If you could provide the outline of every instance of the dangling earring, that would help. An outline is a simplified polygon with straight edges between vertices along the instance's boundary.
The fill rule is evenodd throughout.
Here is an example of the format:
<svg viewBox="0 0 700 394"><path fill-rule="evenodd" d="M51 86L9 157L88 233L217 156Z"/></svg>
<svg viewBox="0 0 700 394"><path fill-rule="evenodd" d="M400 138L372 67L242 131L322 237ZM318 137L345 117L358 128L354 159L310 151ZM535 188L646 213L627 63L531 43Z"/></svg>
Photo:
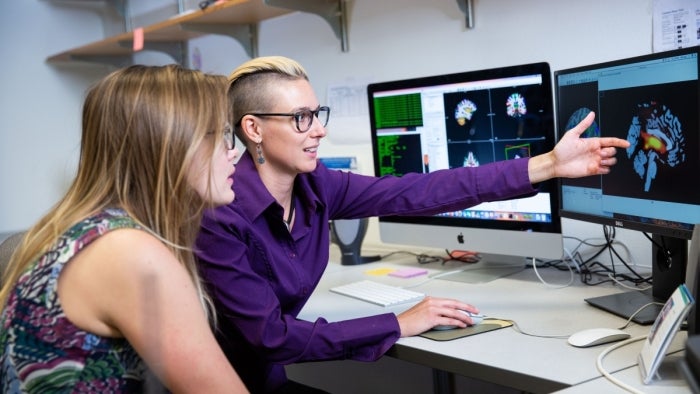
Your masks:
<svg viewBox="0 0 700 394"><path fill-rule="evenodd" d="M257 161L259 164L263 164L265 163L265 159L263 156L261 145L260 141L256 146L256 150L257 156L258 156Z"/></svg>

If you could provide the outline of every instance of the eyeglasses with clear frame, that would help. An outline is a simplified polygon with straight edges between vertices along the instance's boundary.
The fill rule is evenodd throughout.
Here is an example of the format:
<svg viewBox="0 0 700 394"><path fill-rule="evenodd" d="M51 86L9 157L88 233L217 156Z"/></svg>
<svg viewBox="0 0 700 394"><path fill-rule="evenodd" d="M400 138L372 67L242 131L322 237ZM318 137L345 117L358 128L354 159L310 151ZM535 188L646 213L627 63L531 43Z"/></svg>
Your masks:
<svg viewBox="0 0 700 394"><path fill-rule="evenodd" d="M305 109L290 113L247 113L241 116L241 117L236 124L240 126L243 116L250 115L259 117L276 116L285 116L294 118L297 132L300 133L305 133L310 129L313 123L313 119L316 117L324 128L328 123L330 112L330 108L327 106L320 106L315 110Z"/></svg>
<svg viewBox="0 0 700 394"><path fill-rule="evenodd" d="M232 126L227 122L224 127L223 130L224 147L225 146L227 150L233 150L235 147L235 141ZM207 135L213 135L216 133L212 131L213 132L208 132Z"/></svg>
<svg viewBox="0 0 700 394"><path fill-rule="evenodd" d="M224 142L227 149L228 150L233 150L235 147L235 141L233 133L233 129L231 125L227 122L224 128L223 137L224 135Z"/></svg>

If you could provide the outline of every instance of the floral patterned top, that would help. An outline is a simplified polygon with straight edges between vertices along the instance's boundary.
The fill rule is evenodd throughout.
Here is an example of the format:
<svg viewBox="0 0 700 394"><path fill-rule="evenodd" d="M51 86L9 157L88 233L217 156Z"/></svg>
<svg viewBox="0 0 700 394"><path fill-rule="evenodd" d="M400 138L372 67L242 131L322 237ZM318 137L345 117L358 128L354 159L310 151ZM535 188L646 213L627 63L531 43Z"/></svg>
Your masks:
<svg viewBox="0 0 700 394"><path fill-rule="evenodd" d="M57 294L58 277L65 266L77 253L100 236L115 229L124 228L140 228L138 224L122 210L107 209L76 224L60 237L53 247L22 274L11 294L0 318L0 392L5 393L98 393L141 392L146 370L145 364L127 341L123 338L102 337L80 329L70 322L64 312Z"/></svg>

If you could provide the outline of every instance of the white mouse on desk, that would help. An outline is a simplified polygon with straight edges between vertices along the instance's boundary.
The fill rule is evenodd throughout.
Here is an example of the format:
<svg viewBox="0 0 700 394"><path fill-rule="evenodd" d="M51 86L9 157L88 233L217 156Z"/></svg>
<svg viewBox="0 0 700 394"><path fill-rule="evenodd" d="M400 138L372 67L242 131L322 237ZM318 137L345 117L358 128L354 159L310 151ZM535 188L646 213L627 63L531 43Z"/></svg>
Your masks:
<svg viewBox="0 0 700 394"><path fill-rule="evenodd" d="M578 347L589 347L623 340L632 337L629 333L618 329L610 328L593 328L580 331L573 334L568 338L568 343L573 346Z"/></svg>
<svg viewBox="0 0 700 394"><path fill-rule="evenodd" d="M480 314L475 314L467 311L461 310L457 310L470 317L473 323L469 326L472 326L480 324L483 320L485 316ZM456 325L439 325L434 327L433 326L433 330L449 330L454 329L460 327Z"/></svg>

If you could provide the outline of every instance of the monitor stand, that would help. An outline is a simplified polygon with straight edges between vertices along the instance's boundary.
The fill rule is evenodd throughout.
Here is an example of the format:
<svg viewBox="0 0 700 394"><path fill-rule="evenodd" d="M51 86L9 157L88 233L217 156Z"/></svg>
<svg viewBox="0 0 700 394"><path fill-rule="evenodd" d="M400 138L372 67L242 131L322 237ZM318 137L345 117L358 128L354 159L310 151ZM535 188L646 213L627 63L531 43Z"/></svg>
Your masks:
<svg viewBox="0 0 700 394"><path fill-rule="evenodd" d="M628 319L640 308L645 305L654 302L665 302L665 300L656 300L652 295L651 288L644 291L632 291L616 294L585 299L589 304L621 317ZM631 319L636 323L642 325L648 325L653 323L660 312L662 307L661 305L651 305L645 308Z"/></svg>
<svg viewBox="0 0 700 394"><path fill-rule="evenodd" d="M446 268L445 271L431 275L431 278L474 284L491 282L496 279L514 274L523 271L526 267L527 259L523 257L491 254L481 254L481 260L475 263L458 263L462 265L450 268Z"/></svg>
<svg viewBox="0 0 700 394"><path fill-rule="evenodd" d="M643 325L652 324L660 312L663 305L670 297L677 287L685 281L688 251L688 241L684 239L657 235L653 235L652 254L652 273L653 287L644 291L633 291L586 299L584 300L592 305L624 318L628 319L641 307L652 302L656 302L662 305L650 305L638 313L631 321ZM657 246L663 245L664 249Z"/></svg>

